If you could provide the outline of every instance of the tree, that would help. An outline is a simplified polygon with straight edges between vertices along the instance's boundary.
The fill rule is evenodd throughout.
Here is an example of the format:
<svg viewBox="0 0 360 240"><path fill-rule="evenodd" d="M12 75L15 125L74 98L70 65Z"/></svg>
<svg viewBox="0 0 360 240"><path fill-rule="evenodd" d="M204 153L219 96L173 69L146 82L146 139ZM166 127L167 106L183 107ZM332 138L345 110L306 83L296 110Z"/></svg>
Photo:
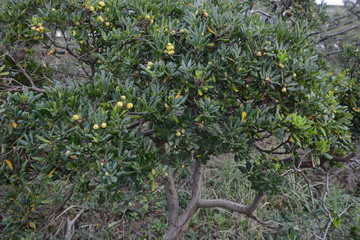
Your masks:
<svg viewBox="0 0 360 240"><path fill-rule="evenodd" d="M333 165L347 160L354 155L345 156L351 149L351 134L349 130L352 116L339 100L354 84L354 80L343 75L329 76L322 69L314 41L308 34L310 28L305 21L294 22L267 16L254 9L252 2L234 1L152 1L144 0L122 1L9 1L1 5L2 65L1 121L2 169L0 180L14 190L8 204L12 223L6 226L8 236L22 237L19 228L31 230L42 223L31 218L31 211L45 202L46 196L39 192L40 184L50 184L57 180L67 180L79 191L84 193L106 188L107 194L121 195L122 189L140 189L146 181L152 182L152 190L156 189L155 180L161 178L165 187L168 215L168 229L163 239L180 239L190 220L199 209L219 207L243 214L268 227L276 225L257 218L256 211L265 195L281 194L287 186L283 175L298 168ZM201 187L203 170L211 156L217 156L230 152L242 172L247 173L254 192L253 202L246 205L224 199L201 199ZM186 172L190 174L191 197L182 210L177 196L176 179ZM52 62L58 57L65 56L61 62L70 62L68 72ZM268 138L275 142L275 146L263 146Z"/></svg>

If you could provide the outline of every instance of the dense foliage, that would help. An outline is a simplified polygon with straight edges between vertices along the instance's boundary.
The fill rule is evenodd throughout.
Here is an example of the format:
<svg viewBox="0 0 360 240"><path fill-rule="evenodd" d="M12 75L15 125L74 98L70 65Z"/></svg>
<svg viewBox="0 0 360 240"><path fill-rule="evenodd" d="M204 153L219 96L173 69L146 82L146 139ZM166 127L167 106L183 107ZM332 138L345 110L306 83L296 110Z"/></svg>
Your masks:
<svg viewBox="0 0 360 240"><path fill-rule="evenodd" d="M6 0L0 8L1 64L1 86L5 91L0 94L0 124L1 164L0 183L10 187L3 205L8 208L4 222L4 238L19 239L45 223L36 217L36 209L50 202L57 202L60 196L55 193L45 194L45 189L60 180L75 186L76 191L85 194L98 193L100 202L106 194L121 201L128 197L127 193L145 190L156 191L159 179L174 175L179 177L188 174L194 162L207 163L211 156L233 153L241 171L247 175L253 190L259 194L280 194L288 188L283 173L295 166L299 167L310 163L314 167L327 162L333 166L333 157L342 157L352 149L350 128L352 116L347 105L357 81L345 73L333 76L322 71L323 63L308 32L313 23L263 16L254 12L252 3L241 1L155 1L143 0L121 1L54 1ZM60 69L55 63L57 58L70 62L68 69ZM359 109L354 102L351 109ZM269 139L273 146L265 145ZM68 70L68 75L58 73Z"/></svg>

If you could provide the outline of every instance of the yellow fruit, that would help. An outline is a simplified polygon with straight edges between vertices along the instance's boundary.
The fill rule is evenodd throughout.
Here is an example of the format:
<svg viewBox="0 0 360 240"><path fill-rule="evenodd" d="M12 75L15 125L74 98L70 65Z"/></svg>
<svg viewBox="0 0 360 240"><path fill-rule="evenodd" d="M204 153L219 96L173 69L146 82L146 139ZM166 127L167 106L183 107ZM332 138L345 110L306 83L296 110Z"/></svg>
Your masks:
<svg viewBox="0 0 360 240"><path fill-rule="evenodd" d="M128 103L127 105L127 109L131 109L135 106L131 103Z"/></svg>
<svg viewBox="0 0 360 240"><path fill-rule="evenodd" d="M89 9L92 13L95 9L93 6L90 6Z"/></svg>
<svg viewBox="0 0 360 240"><path fill-rule="evenodd" d="M107 26L110 26L110 22L105 22L106 27Z"/></svg>
<svg viewBox="0 0 360 240"><path fill-rule="evenodd" d="M297 74L295 73L293 73L293 77L296 78L297 76Z"/></svg>
<svg viewBox="0 0 360 240"><path fill-rule="evenodd" d="M38 29L34 26L30 28L32 29L30 30L36 31Z"/></svg>
<svg viewBox="0 0 360 240"><path fill-rule="evenodd" d="M72 30L73 35L76 35L77 34L76 30Z"/></svg>
<svg viewBox="0 0 360 240"><path fill-rule="evenodd" d="M270 77L266 77L265 80L267 81L271 81Z"/></svg>
<svg viewBox="0 0 360 240"><path fill-rule="evenodd" d="M154 21L152 18L150 21L151 24L155 22Z"/></svg>
<svg viewBox="0 0 360 240"><path fill-rule="evenodd" d="M102 7L106 6L105 2L101 1L98 3L101 7Z"/></svg>
<svg viewBox="0 0 360 240"><path fill-rule="evenodd" d="M80 26L80 23L79 22L75 22L76 27L77 26Z"/></svg>
<svg viewBox="0 0 360 240"><path fill-rule="evenodd" d="M80 116L76 114L74 116L73 114L72 120L79 120L80 118Z"/></svg>
<svg viewBox="0 0 360 240"><path fill-rule="evenodd" d="M71 152L70 150L67 150L65 153L66 156L69 156Z"/></svg>
<svg viewBox="0 0 360 240"><path fill-rule="evenodd" d="M186 31L183 29L182 29L178 32L183 33Z"/></svg>
<svg viewBox="0 0 360 240"><path fill-rule="evenodd" d="M162 51L166 54L168 53L168 50L166 50Z"/></svg>
<svg viewBox="0 0 360 240"><path fill-rule="evenodd" d="M285 67L281 62L279 65L280 68L284 68Z"/></svg>
<svg viewBox="0 0 360 240"><path fill-rule="evenodd" d="M117 102L116 106L119 107L123 107L124 103L123 105L123 102L119 101L120 102Z"/></svg>
<svg viewBox="0 0 360 240"><path fill-rule="evenodd" d="M175 53L174 50L170 50L172 51L168 51L169 56L170 55L173 55Z"/></svg>
<svg viewBox="0 0 360 240"><path fill-rule="evenodd" d="M126 100L126 96L122 95L121 98L121 100Z"/></svg>
<svg viewBox="0 0 360 240"><path fill-rule="evenodd" d="M281 92L285 93L287 90L284 86L281 90Z"/></svg>
<svg viewBox="0 0 360 240"><path fill-rule="evenodd" d="M169 105L165 103L165 105L164 105L167 110L171 107Z"/></svg>
<svg viewBox="0 0 360 240"><path fill-rule="evenodd" d="M177 137L180 137L182 135L181 132L177 131L176 134Z"/></svg>
<svg viewBox="0 0 360 240"><path fill-rule="evenodd" d="M185 129L182 129L181 132L183 134L185 134Z"/></svg>
<svg viewBox="0 0 360 240"><path fill-rule="evenodd" d="M203 15L206 19L209 15L206 11L207 10L203 10Z"/></svg>
<svg viewBox="0 0 360 240"><path fill-rule="evenodd" d="M147 67L150 68L154 65L154 63L150 61L147 63Z"/></svg>
<svg viewBox="0 0 360 240"><path fill-rule="evenodd" d="M97 19L101 22L105 22L104 21L103 17L99 16Z"/></svg>
<svg viewBox="0 0 360 240"><path fill-rule="evenodd" d="M146 14L145 19L150 20L151 18L148 14L147 16Z"/></svg>
<svg viewBox="0 0 360 240"><path fill-rule="evenodd" d="M38 28L40 32L44 32L44 28L45 27L41 26Z"/></svg>
<svg viewBox="0 0 360 240"><path fill-rule="evenodd" d="M106 123L102 123L101 126L101 128L106 128L107 126L107 124Z"/></svg>
<svg viewBox="0 0 360 240"><path fill-rule="evenodd" d="M256 56L261 57L262 55L262 54L259 50L256 54Z"/></svg>
<svg viewBox="0 0 360 240"><path fill-rule="evenodd" d="M98 124L94 124L93 127L94 131L95 130L99 129L99 125Z"/></svg>

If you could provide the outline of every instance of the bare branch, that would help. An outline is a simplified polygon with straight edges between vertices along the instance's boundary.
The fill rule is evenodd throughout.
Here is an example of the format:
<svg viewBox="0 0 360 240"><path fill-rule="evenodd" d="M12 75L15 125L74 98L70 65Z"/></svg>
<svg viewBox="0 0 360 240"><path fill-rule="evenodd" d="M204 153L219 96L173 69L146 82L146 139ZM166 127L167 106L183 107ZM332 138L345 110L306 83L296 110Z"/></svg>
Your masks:
<svg viewBox="0 0 360 240"><path fill-rule="evenodd" d="M199 202L199 208L216 208L216 207L225 209L236 212L242 214L243 214L261 224L268 227L276 227L276 225L272 223L268 222L265 222L259 219L255 214L255 213L259 206L263 198L263 195L256 195L253 201L250 205L245 205L241 204L231 201L223 199L200 199Z"/></svg>
<svg viewBox="0 0 360 240"><path fill-rule="evenodd" d="M170 171L168 174L168 176L164 178L164 183L166 196L168 209L168 213L169 225L173 225L175 224L179 214L179 204L176 187L175 186L173 177L173 173Z"/></svg>
<svg viewBox="0 0 360 240"><path fill-rule="evenodd" d="M250 12L251 14L258 13L263 15L267 17L267 18L271 18L275 17L271 15L270 14L260 10L251 10Z"/></svg>
<svg viewBox="0 0 360 240"><path fill-rule="evenodd" d="M71 220L68 219L67 222L67 231L65 237L66 240L71 240L74 234L74 225L77 220L82 214L85 210L86 209L81 209L77 215Z"/></svg>
<svg viewBox="0 0 360 240"><path fill-rule="evenodd" d="M31 77L21 65L16 59L11 56L11 54L7 53L6 54L15 64L23 74L28 80L30 82L31 86L31 88L35 91L42 92L46 92L43 89L37 88L35 84L34 83L33 79Z"/></svg>
<svg viewBox="0 0 360 240"><path fill-rule="evenodd" d="M360 27L360 25L357 25L353 26L347 29L331 34L321 38L319 41L318 39L318 43L322 42L326 40L335 36L343 34L347 32L355 29Z"/></svg>
<svg viewBox="0 0 360 240"><path fill-rule="evenodd" d="M322 206L326 214L329 219L325 229L324 234L322 239L325 240L326 240L328 232L330 228L333 221L331 214L331 213L328 209L326 205L326 200L329 189L329 171L327 170L326 174L325 191L322 200Z"/></svg>
<svg viewBox="0 0 360 240"><path fill-rule="evenodd" d="M203 164L200 162L202 161L197 160L194 164L192 184L192 198L198 199L199 197L200 199L201 189L202 176L203 168Z"/></svg>

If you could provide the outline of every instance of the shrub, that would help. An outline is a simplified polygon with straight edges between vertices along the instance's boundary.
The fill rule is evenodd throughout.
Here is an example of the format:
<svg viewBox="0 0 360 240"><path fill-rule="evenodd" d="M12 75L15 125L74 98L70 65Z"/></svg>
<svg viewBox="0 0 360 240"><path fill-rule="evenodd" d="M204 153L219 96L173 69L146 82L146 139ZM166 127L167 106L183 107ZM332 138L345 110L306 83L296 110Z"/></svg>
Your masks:
<svg viewBox="0 0 360 240"><path fill-rule="evenodd" d="M178 239L186 229L189 222L199 208L221 207L241 213L269 227L254 214L265 195L280 194L285 188L283 174L294 166L301 167L318 166L342 160L351 147L351 136L349 129L352 117L347 108L339 103L340 94L333 93L339 77L329 77L323 72L312 40L307 34L307 23L300 21L293 23L275 18L268 19L251 11L252 5L242 1L154 1L143 0L123 1L49 1L4 1L0 11L3 22L1 26L4 75L2 87L8 91L1 93L1 126L2 164L1 183L9 185L13 190L7 200L8 214L12 219L6 227L5 236L21 237L20 229L34 230L41 223L32 217L37 207L45 203L47 196L36 192L39 183L48 184L58 180L65 180L76 186L77 191L87 193L106 186L106 194L118 194L125 190L142 188L148 181L152 182L151 190L156 190L156 179L163 179L168 203L168 230L164 239ZM221 199L201 199L200 195L202 171L211 156L217 156L231 152L241 171L247 174L256 195L249 206ZM184 209L180 209L174 179L192 167L192 197ZM56 78L59 70L50 60L64 53L72 65L68 74L73 79L62 83ZM342 92L350 91L352 79L342 78ZM33 54L40 47L46 50L41 57ZM270 138L277 146L265 146ZM56 37L56 32L61 32L62 38Z"/></svg>

